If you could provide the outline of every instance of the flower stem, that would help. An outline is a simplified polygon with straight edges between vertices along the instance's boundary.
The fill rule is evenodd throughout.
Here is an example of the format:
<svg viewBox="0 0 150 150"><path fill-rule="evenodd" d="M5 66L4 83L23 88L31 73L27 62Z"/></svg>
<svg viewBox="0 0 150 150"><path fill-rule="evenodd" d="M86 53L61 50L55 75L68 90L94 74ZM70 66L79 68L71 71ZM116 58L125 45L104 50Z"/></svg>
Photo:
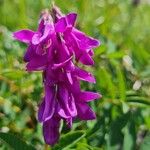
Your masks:
<svg viewBox="0 0 150 150"><path fill-rule="evenodd" d="M48 150L48 147L50 147L49 145L45 144L44 150ZM50 149L51 149L52 148L50 148Z"/></svg>

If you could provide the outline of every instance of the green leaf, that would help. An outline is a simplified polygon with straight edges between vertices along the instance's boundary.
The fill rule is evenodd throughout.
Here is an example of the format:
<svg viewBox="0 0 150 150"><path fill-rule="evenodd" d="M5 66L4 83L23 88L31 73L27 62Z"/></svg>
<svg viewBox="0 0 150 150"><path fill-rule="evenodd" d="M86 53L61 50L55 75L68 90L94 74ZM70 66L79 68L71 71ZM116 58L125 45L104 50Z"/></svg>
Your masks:
<svg viewBox="0 0 150 150"><path fill-rule="evenodd" d="M138 103L148 105L150 105L149 99L144 97L134 96L130 96L132 97L128 97L126 101L129 102Z"/></svg>
<svg viewBox="0 0 150 150"><path fill-rule="evenodd" d="M121 52L115 52L107 54L107 57L111 59L113 58L114 59L121 58L125 55L124 52L120 51Z"/></svg>
<svg viewBox="0 0 150 150"><path fill-rule="evenodd" d="M93 128L92 128L87 132L86 137L89 138L90 137L98 131L104 123L105 119L104 121L104 118L100 118L102 119L97 119L97 121Z"/></svg>
<svg viewBox="0 0 150 150"><path fill-rule="evenodd" d="M76 150L103 150L101 148L97 147L91 146L85 143L79 143L76 148Z"/></svg>
<svg viewBox="0 0 150 150"><path fill-rule="evenodd" d="M3 76L8 78L11 79L15 80L18 79L22 78L25 74L25 72L20 70L4 70L2 73Z"/></svg>
<svg viewBox="0 0 150 150"><path fill-rule="evenodd" d="M106 46L105 45L101 45L101 47L97 48L95 51L95 55L97 56L103 53L105 53L106 49Z"/></svg>
<svg viewBox="0 0 150 150"><path fill-rule="evenodd" d="M118 88L119 92L119 93L121 100L123 100L124 101L126 97L126 93L124 92L126 92L126 88L124 76L123 72L120 65L118 65L116 71L118 79L118 83L119 81L118 86L119 90Z"/></svg>
<svg viewBox="0 0 150 150"><path fill-rule="evenodd" d="M85 136L85 132L83 131L74 131L69 133L68 133L62 136L58 144L57 144L51 149L56 150L67 150L67 149L75 144Z"/></svg>
<svg viewBox="0 0 150 150"><path fill-rule="evenodd" d="M149 150L150 148L150 132L144 139L141 145L140 150Z"/></svg>
<svg viewBox="0 0 150 150"><path fill-rule="evenodd" d="M122 130L126 125L129 120L130 116L130 112L129 112L125 114L117 118L117 119L112 122L110 130L110 136L109 134L110 138L110 145L114 146L115 145L120 144L118 143L122 143L123 139L123 135Z"/></svg>
<svg viewBox="0 0 150 150"><path fill-rule="evenodd" d="M124 139L123 146L123 150L131 150L135 149L135 146L136 142L135 144L136 138L135 123L136 122L131 121L127 123L129 124L124 128Z"/></svg>
<svg viewBox="0 0 150 150"><path fill-rule="evenodd" d="M110 72L111 71L109 71L105 68L104 67L102 68L99 70L98 69L97 75L97 79L100 84L101 82L101 86L106 89L108 95L110 95L112 99L115 99L116 95L116 91L115 86L113 82L112 76Z"/></svg>
<svg viewBox="0 0 150 150"><path fill-rule="evenodd" d="M16 150L35 150L35 148L30 145L29 145L25 142L21 140L21 139L14 135L9 133L4 133L0 132L0 140L5 143L13 149Z"/></svg>

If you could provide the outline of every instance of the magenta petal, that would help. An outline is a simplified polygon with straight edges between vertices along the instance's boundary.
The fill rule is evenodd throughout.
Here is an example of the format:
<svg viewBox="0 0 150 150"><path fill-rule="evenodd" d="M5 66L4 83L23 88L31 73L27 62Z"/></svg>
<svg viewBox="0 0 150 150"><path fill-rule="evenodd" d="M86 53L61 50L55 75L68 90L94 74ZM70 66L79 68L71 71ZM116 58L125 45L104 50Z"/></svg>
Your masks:
<svg viewBox="0 0 150 150"><path fill-rule="evenodd" d="M69 84L73 84L73 82L72 77L70 72L67 72L66 74L69 82L71 83Z"/></svg>
<svg viewBox="0 0 150 150"><path fill-rule="evenodd" d="M40 43L40 35L41 37L40 33L37 32L37 34L36 32L32 38L32 44L36 45Z"/></svg>
<svg viewBox="0 0 150 150"><path fill-rule="evenodd" d="M77 111L75 103L75 100L72 94L70 94L68 101L69 106L68 109L69 112L72 117L73 117L77 116Z"/></svg>
<svg viewBox="0 0 150 150"><path fill-rule="evenodd" d="M69 107L68 103L68 99L69 95L68 91L65 87L60 85L58 91L58 102L60 105L60 109L58 113L58 114L64 118L69 118L70 116L68 109L68 105Z"/></svg>
<svg viewBox="0 0 150 150"><path fill-rule="evenodd" d="M99 40L95 39L91 37L85 37L87 38L86 41L87 39L87 44L91 46L92 47L96 47L100 45L100 44Z"/></svg>
<svg viewBox="0 0 150 150"><path fill-rule="evenodd" d="M60 105L58 103L58 114L63 118L67 118L65 119L69 118L70 118L70 117Z"/></svg>
<svg viewBox="0 0 150 150"><path fill-rule="evenodd" d="M63 86L60 86L59 89L59 96L58 100L60 105L60 109L58 113L60 113L58 114L64 118L68 118L73 117L77 115L77 112L75 104L74 97L73 98L72 94L69 93L68 89Z"/></svg>
<svg viewBox="0 0 150 150"><path fill-rule="evenodd" d="M32 39L32 44L36 45L44 41L44 39L45 41L47 37L54 32L53 25L49 24L46 24L44 28L44 32L42 33L38 32L35 34L34 35Z"/></svg>
<svg viewBox="0 0 150 150"><path fill-rule="evenodd" d="M77 16L77 14L73 13L68 14L66 17L64 17L60 18L56 24L55 25L55 31L58 32L64 32L68 26L69 31L71 28L72 30L72 26L74 26Z"/></svg>
<svg viewBox="0 0 150 150"><path fill-rule="evenodd" d="M44 23L45 23L43 19L41 20L40 20L38 28L38 32L41 33L43 33L44 25L45 27Z"/></svg>
<svg viewBox="0 0 150 150"><path fill-rule="evenodd" d="M43 42L48 36L54 32L54 28L53 25L49 24L46 24L45 27L43 35L40 39L40 42Z"/></svg>
<svg viewBox="0 0 150 150"><path fill-rule="evenodd" d="M59 138L59 132L60 120L59 118L54 116L54 117L47 121L43 123L43 131L44 139L47 144L52 145L56 144Z"/></svg>
<svg viewBox="0 0 150 150"><path fill-rule="evenodd" d="M39 107L38 114L38 118L39 122L43 122L43 115L45 107L45 97L42 101L42 102Z"/></svg>
<svg viewBox="0 0 150 150"><path fill-rule="evenodd" d="M55 102L56 104L55 95L55 87L53 86L49 87L51 86L45 85L46 86L45 89L45 97L42 102L39 108L38 115L38 120L41 122L47 121L47 120L51 119L54 113L55 109Z"/></svg>
<svg viewBox="0 0 150 150"><path fill-rule="evenodd" d="M43 55L43 53L46 53L46 50L44 50L43 45L41 43L37 45L36 52L37 55Z"/></svg>
<svg viewBox="0 0 150 150"><path fill-rule="evenodd" d="M13 33L14 38L22 42L26 43L30 43L30 41L31 41L33 36L35 32L34 32L30 30L21 30Z"/></svg>
<svg viewBox="0 0 150 150"><path fill-rule="evenodd" d="M91 109L86 103L77 103L77 107L78 113L79 118L83 120L91 120L96 119L96 115L95 114Z"/></svg>
<svg viewBox="0 0 150 150"><path fill-rule="evenodd" d="M40 55L44 55L47 54L47 56L49 61L49 63L52 57L52 52L51 54L52 49L51 51L52 47L52 44L50 39L47 41L43 44L44 43L39 43L37 46L36 50L36 54Z"/></svg>
<svg viewBox="0 0 150 150"><path fill-rule="evenodd" d="M55 31L58 32L64 32L66 30L67 24L66 20L63 16L62 19L61 17L55 25Z"/></svg>
<svg viewBox="0 0 150 150"><path fill-rule="evenodd" d="M74 26L77 16L77 14L75 13L71 13L66 16L67 22L69 25Z"/></svg>
<svg viewBox="0 0 150 150"><path fill-rule="evenodd" d="M70 57L70 53L68 47L66 46L64 41L63 40L60 44L58 41L58 46L59 44L58 49L60 49L60 51L58 51L59 57L62 61L63 60L69 57Z"/></svg>
<svg viewBox="0 0 150 150"><path fill-rule="evenodd" d="M96 93L88 91L84 91L80 93L79 98L81 101L87 102L91 101L95 99L101 98L101 95L98 93Z"/></svg>
<svg viewBox="0 0 150 150"><path fill-rule="evenodd" d="M52 69L56 69L64 67L72 58L72 56L70 57L66 60L63 62L56 64L53 65Z"/></svg>
<svg viewBox="0 0 150 150"><path fill-rule="evenodd" d="M91 50L89 50L88 54L91 56L95 55L94 54L94 52L91 48Z"/></svg>
<svg viewBox="0 0 150 150"><path fill-rule="evenodd" d="M84 70L77 67L75 69L75 73L79 79L84 80L82 81L87 81L93 83L95 83L95 79L94 76L90 73Z"/></svg>
<svg viewBox="0 0 150 150"><path fill-rule="evenodd" d="M81 92L80 89L80 84L79 80L78 80L74 78L73 81L74 81L72 85L71 84L67 86L69 87L66 88L70 89L71 93L73 93L73 95L77 95Z"/></svg>
<svg viewBox="0 0 150 150"><path fill-rule="evenodd" d="M27 49L24 56L24 60L25 62L29 62L34 56L35 55L36 47L34 45L30 44Z"/></svg>
<svg viewBox="0 0 150 150"><path fill-rule="evenodd" d="M98 47L96 46L100 45L99 41L90 37L86 36L84 37L86 38L81 39L81 41L79 43L79 47L82 49L90 49L94 47Z"/></svg>
<svg viewBox="0 0 150 150"><path fill-rule="evenodd" d="M55 88L56 87L52 86L45 85L45 108L43 114L43 120L46 121L50 119L53 115L55 110L55 101L56 103L55 94Z"/></svg>
<svg viewBox="0 0 150 150"><path fill-rule="evenodd" d="M79 48L82 49L90 49L96 47L100 45L100 42L96 39L93 38L86 35L82 32L74 28L73 31L73 33L78 40Z"/></svg>
<svg viewBox="0 0 150 150"><path fill-rule="evenodd" d="M86 65L94 65L94 61L93 60L89 54L86 53L82 55L79 60L81 60L79 61Z"/></svg>
<svg viewBox="0 0 150 150"><path fill-rule="evenodd" d="M85 33L82 32L75 28L74 27L72 31L75 36L78 40L82 40L86 38L86 37Z"/></svg>
<svg viewBox="0 0 150 150"><path fill-rule="evenodd" d="M26 66L28 71L34 71L45 70L47 63L47 57L45 56L41 56L37 55L33 57L27 65L28 66Z"/></svg>

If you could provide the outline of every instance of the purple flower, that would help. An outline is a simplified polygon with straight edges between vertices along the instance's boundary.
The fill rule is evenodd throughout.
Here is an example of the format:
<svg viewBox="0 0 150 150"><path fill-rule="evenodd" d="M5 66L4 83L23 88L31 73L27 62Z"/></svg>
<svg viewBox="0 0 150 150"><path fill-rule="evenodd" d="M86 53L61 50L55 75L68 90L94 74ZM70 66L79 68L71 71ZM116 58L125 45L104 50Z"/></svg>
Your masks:
<svg viewBox="0 0 150 150"><path fill-rule="evenodd" d="M65 120L68 126L71 127L74 119L78 117L82 120L91 120L96 118L95 114L88 105L87 103L102 96L100 94L89 91L82 91L80 87L80 80L89 82L94 83L96 82L94 76L90 73L78 67L77 64L78 61L86 65L93 65L94 63L92 57L94 53L92 49L100 45L99 41L88 36L83 33L75 28L75 21L77 16L75 13L71 13L65 16L62 15L61 16L57 9L52 19L51 15L47 12L45 12L40 20L39 26L37 31L25 30L14 32L14 38L22 42L26 43L28 47L24 57L25 62L27 62L27 71L37 71L39 70L43 72L43 77L44 91L45 95L42 100L38 112L38 119L43 125L43 133L46 144L54 145L58 141L59 137L59 128L61 120Z"/></svg>
<svg viewBox="0 0 150 150"><path fill-rule="evenodd" d="M86 65L93 65L94 63L94 62L91 57L93 56L93 52L92 48L99 46L99 41L90 37L85 35L84 33L80 31L75 28L74 29L75 22L77 15L74 13L70 13L64 17L60 18L55 25L55 29L57 33L58 32L63 33L64 38L68 47L68 48L70 51L75 53L76 60L81 62Z"/></svg>

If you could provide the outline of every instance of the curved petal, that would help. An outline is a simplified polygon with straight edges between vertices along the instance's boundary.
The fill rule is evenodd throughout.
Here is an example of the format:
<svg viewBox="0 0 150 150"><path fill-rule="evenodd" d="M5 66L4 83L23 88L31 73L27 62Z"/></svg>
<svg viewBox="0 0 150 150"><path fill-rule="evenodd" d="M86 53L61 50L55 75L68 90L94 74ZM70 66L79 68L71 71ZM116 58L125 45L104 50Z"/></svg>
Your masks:
<svg viewBox="0 0 150 150"><path fill-rule="evenodd" d="M77 14L75 13L71 13L69 14L64 17L60 18L56 24L55 25L55 31L58 32L64 32L66 29L67 27L69 30L69 31L73 29L71 28L75 25L76 17L77 19Z"/></svg>
<svg viewBox="0 0 150 150"><path fill-rule="evenodd" d="M58 112L60 116L62 116L64 118L68 118L73 117L77 115L77 112L75 104L74 97L69 92L64 86L59 86L58 93L58 100L60 107L59 112Z"/></svg>
<svg viewBox="0 0 150 150"><path fill-rule="evenodd" d="M90 73L80 68L76 67L75 69L75 73L78 78L84 81L91 82L91 83L95 83L96 82L94 76Z"/></svg>
<svg viewBox="0 0 150 150"><path fill-rule="evenodd" d="M78 116L77 115L77 111L75 103L75 100L72 94L71 93L68 100L68 104L69 104L67 109L68 109L69 112L72 117Z"/></svg>
<svg viewBox="0 0 150 150"><path fill-rule="evenodd" d="M67 24L65 17L63 17L59 19L57 23L55 23L55 31L58 32L64 32L66 30Z"/></svg>
<svg viewBox="0 0 150 150"><path fill-rule="evenodd" d="M79 47L82 49L90 49L96 47L100 45L99 41L93 38L86 36L82 39L81 40L79 44Z"/></svg>
<svg viewBox="0 0 150 150"><path fill-rule="evenodd" d="M66 16L67 22L69 25L74 26L75 25L76 17L77 19L77 14L75 13L71 13Z"/></svg>
<svg viewBox="0 0 150 150"><path fill-rule="evenodd" d="M47 58L44 54L44 56L35 55L29 62L26 67L27 67L27 70L30 71L34 71L45 70L47 63Z"/></svg>
<svg viewBox="0 0 150 150"><path fill-rule="evenodd" d="M70 118L70 117L60 105L59 103L57 107L58 109L57 108L58 112L58 115L59 113L60 117L68 119L66 118Z"/></svg>
<svg viewBox="0 0 150 150"><path fill-rule="evenodd" d="M91 120L96 119L96 115L95 114L91 109L86 103L77 103L78 117L83 120Z"/></svg>
<svg viewBox="0 0 150 150"><path fill-rule="evenodd" d="M43 30L45 25L44 24L44 20L42 18L39 23L38 30L39 33L43 33Z"/></svg>
<svg viewBox="0 0 150 150"><path fill-rule="evenodd" d="M32 44L36 45L40 43L40 38L41 36L39 32L38 32L34 34L32 38Z"/></svg>
<svg viewBox="0 0 150 150"><path fill-rule="evenodd" d="M71 94L72 92L74 96L78 95L80 92L80 83L78 79L74 77L73 80L73 84L67 84L68 87L67 87L71 92Z"/></svg>
<svg viewBox="0 0 150 150"><path fill-rule="evenodd" d="M75 35L72 33L69 35L65 36L65 40L69 47L71 47L71 49L73 49L75 54L76 60L81 62L82 63L86 65L93 65L94 63L93 59L91 58L92 54L92 51L89 51L92 49L86 49L87 47L83 49L81 49L80 44L81 43L80 39L77 39ZM83 44L84 46L84 43Z"/></svg>
<svg viewBox="0 0 150 150"><path fill-rule="evenodd" d="M45 97L42 101L42 102L39 107L38 114L38 120L39 122L43 122L43 115L45 108Z"/></svg>
<svg viewBox="0 0 150 150"><path fill-rule="evenodd" d="M79 59L79 61L86 65L94 65L94 62L90 55L87 53L83 54L82 55Z"/></svg>
<svg viewBox="0 0 150 150"><path fill-rule="evenodd" d="M43 32L39 32L35 33L32 39L32 44L36 45L42 43L40 42L44 42L44 40L46 40L48 36L49 36L54 32L54 28L52 24L46 24L43 28Z"/></svg>
<svg viewBox="0 0 150 150"><path fill-rule="evenodd" d="M55 109L55 101L56 103L55 96L55 88L56 87L52 86L45 85L45 96L39 108L38 115L38 120L41 122L47 121L47 120L51 119L54 113Z"/></svg>
<svg viewBox="0 0 150 150"><path fill-rule="evenodd" d="M51 86L45 85L45 108L43 114L43 120L46 121L50 119L53 115L55 110L55 101L56 103L55 94L55 86Z"/></svg>
<svg viewBox="0 0 150 150"><path fill-rule="evenodd" d="M88 52L89 55L92 56L94 55L94 52L91 48Z"/></svg>
<svg viewBox="0 0 150 150"><path fill-rule="evenodd" d="M69 82L71 83L69 84L73 84L73 81L72 76L70 72L67 72L66 74Z"/></svg>
<svg viewBox="0 0 150 150"><path fill-rule="evenodd" d="M74 28L73 31L73 33L78 40L79 48L85 50L86 49L90 49L96 47L100 45L100 42L98 40L86 35L82 32Z"/></svg>
<svg viewBox="0 0 150 150"><path fill-rule="evenodd" d="M59 130L60 122L60 118L54 116L54 117L47 121L43 123L43 131L44 139L47 144L52 145L56 144L59 138Z"/></svg>
<svg viewBox="0 0 150 150"><path fill-rule="evenodd" d="M21 30L13 33L13 37L18 40L25 43L30 43L30 40L31 42L33 35L36 33L34 31L28 30Z"/></svg>
<svg viewBox="0 0 150 150"><path fill-rule="evenodd" d="M36 48L37 47L32 44L30 44L27 49L25 53L24 58L23 58L25 62L28 62L34 57L36 49Z"/></svg>
<svg viewBox="0 0 150 150"><path fill-rule="evenodd" d="M48 36L54 32L54 28L52 24L46 24L44 30L44 32L40 39L40 42L43 42Z"/></svg>
<svg viewBox="0 0 150 150"><path fill-rule="evenodd" d="M56 64L53 65L52 69L56 69L64 67L72 58L72 56L70 57L66 60L63 62Z"/></svg>
<svg viewBox="0 0 150 150"><path fill-rule="evenodd" d="M62 61L67 58L70 57L70 52L68 48L65 44L65 41L61 40L62 41L57 43L58 45L57 50L58 48L57 54L58 52L59 58L61 61Z"/></svg>
<svg viewBox="0 0 150 150"><path fill-rule="evenodd" d="M79 98L80 100L85 102L89 102L95 99L101 98L102 97L99 93L95 93L90 91L84 91L80 93Z"/></svg>

